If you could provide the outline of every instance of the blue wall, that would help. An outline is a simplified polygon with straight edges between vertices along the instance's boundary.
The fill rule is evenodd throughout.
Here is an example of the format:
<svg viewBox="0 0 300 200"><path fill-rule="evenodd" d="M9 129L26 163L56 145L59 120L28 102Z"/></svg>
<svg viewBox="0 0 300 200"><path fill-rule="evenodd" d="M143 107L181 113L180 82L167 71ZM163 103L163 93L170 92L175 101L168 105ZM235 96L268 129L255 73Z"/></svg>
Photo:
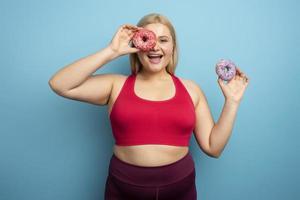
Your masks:
<svg viewBox="0 0 300 200"><path fill-rule="evenodd" d="M222 1L103 1L70 1L39 1L30 0L26 1L0 1L1 21L0 41L1 71L0 101L1 105L0 122L0 200L7 200L96 200L103 199L105 180L114 142L107 114L107 107L97 106L60 97L51 90L48 84L49 78L62 67L78 59L104 48L110 41L118 27L125 23L136 24L141 17L151 12L158 12L167 16L173 23L177 31L180 54L179 62L176 72L177 76L196 81L202 88L208 100L215 122L219 118L224 102L224 98L218 85L214 67L217 60L221 58L229 58L236 62L251 80L241 103L230 140L219 159L210 158L201 151L193 137L190 148L196 164L198 198L204 200L265 200L300 199L300 163L299 158L300 124L299 115L300 39L299 16L300 2L295 0L243 1L232 0ZM128 56L123 56L107 64L95 73L115 73L130 74Z"/></svg>

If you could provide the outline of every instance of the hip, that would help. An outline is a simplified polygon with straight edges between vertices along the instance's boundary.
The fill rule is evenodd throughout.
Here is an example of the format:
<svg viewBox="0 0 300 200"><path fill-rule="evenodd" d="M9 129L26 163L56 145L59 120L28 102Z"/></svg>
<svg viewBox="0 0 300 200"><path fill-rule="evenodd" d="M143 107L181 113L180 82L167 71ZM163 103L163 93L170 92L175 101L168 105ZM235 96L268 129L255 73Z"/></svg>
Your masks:
<svg viewBox="0 0 300 200"><path fill-rule="evenodd" d="M165 165L149 167L147 166L139 166L125 162L121 160L113 154L111 158L108 171L109 175L127 184L135 185L140 186L155 187L172 184L177 182L181 180L195 172L195 165L192 156L189 151L182 158L174 162Z"/></svg>

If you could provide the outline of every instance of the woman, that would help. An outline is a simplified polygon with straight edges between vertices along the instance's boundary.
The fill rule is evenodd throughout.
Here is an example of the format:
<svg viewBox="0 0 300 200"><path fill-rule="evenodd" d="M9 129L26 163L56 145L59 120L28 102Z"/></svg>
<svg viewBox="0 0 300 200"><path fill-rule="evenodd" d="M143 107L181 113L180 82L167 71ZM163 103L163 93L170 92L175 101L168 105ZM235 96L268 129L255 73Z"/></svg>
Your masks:
<svg viewBox="0 0 300 200"><path fill-rule="evenodd" d="M219 78L219 84L225 97L225 104L219 120L216 124L213 119L205 96L200 87L193 81L180 78L174 75L177 62L177 47L176 36L174 28L168 19L160 14L153 13L143 17L136 26L127 24L120 27L107 47L93 54L79 60L65 67L56 73L49 82L52 89L59 95L72 99L99 105L108 105L108 112L111 123L113 135L116 141L110 162L105 191L105 199L132 200L137 199L141 200L152 199L193 200L197 199L194 162L188 148L192 131L200 147L207 155L215 158L219 157L230 136L238 107L245 89L249 82L248 78L238 69L237 75L225 85ZM127 76L119 74L107 74L91 75L98 69L113 59L130 53L131 75ZM156 46L148 52L141 51L131 45L132 36L142 27L154 32L156 36Z"/></svg>

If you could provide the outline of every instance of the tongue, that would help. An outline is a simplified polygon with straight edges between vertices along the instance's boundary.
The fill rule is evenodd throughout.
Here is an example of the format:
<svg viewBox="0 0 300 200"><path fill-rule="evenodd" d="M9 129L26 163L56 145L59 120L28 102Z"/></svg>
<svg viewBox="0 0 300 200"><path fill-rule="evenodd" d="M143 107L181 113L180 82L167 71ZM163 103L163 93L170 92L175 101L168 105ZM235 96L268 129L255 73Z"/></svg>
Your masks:
<svg viewBox="0 0 300 200"><path fill-rule="evenodd" d="M158 58L150 58L150 62L154 64L158 64L160 61L160 57L156 57Z"/></svg>

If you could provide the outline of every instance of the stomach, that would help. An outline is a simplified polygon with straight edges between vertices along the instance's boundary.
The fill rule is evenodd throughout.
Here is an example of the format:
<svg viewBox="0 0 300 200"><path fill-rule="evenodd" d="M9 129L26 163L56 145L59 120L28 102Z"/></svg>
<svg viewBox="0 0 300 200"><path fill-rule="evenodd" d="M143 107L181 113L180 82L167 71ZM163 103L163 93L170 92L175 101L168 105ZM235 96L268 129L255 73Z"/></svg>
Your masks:
<svg viewBox="0 0 300 200"><path fill-rule="evenodd" d="M152 145L144 145L124 146L114 145L113 151L115 156L121 160L125 162L133 165L151 167L167 165L177 161L184 157L188 152L190 147L186 146L182 146L160 145L156 145L150 144Z"/></svg>

